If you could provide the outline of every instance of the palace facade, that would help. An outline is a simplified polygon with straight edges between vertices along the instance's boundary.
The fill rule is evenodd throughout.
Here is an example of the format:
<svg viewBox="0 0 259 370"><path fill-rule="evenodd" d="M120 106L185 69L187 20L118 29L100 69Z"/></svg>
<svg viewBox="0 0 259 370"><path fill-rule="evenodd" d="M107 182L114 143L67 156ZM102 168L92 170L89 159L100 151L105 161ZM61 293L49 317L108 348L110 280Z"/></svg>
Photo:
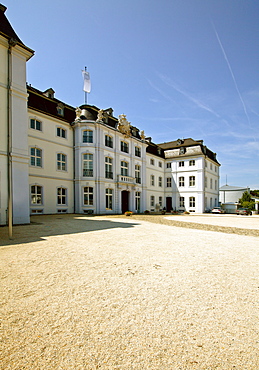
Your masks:
<svg viewBox="0 0 259 370"><path fill-rule="evenodd" d="M155 211L164 209L168 211L177 210L202 213L219 204L219 164L215 154L204 145L202 140L180 139L160 144L156 144L136 127L132 126L124 114L114 118L112 109L101 109L91 105L83 105L78 108L72 107L57 99L52 88L42 91L26 84L26 63L35 53L23 43L14 31L5 15L6 7L0 5L0 152L0 224L5 224L11 221L15 224L30 223L30 214L76 213L91 214L119 214L129 210L134 212Z"/></svg>

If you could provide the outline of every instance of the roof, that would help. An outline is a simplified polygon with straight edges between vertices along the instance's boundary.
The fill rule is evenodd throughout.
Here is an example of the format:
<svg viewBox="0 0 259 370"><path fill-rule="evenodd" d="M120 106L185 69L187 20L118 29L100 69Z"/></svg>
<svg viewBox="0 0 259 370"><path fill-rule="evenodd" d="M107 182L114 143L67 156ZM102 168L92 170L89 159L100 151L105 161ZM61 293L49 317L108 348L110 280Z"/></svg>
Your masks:
<svg viewBox="0 0 259 370"><path fill-rule="evenodd" d="M180 139L168 142L157 144L159 146L163 149L166 150L171 149L175 149L181 147L187 147L199 145L203 145L203 140L198 140L196 141L191 138L186 138L188 139Z"/></svg>
<svg viewBox="0 0 259 370"><path fill-rule="evenodd" d="M202 152L204 155L218 164L219 164L216 157L216 153L213 152L204 145L203 144L203 140L194 140L191 138L188 138L184 139L178 139L174 141L161 143L157 145L164 150L164 151L173 149L177 149L181 147L186 147L197 146L197 145L201 147Z"/></svg>
<svg viewBox="0 0 259 370"><path fill-rule="evenodd" d="M9 40L13 39L15 41L22 47L34 53L34 51L26 46L21 40L16 33L12 27L10 23L5 15L5 12L7 8L4 5L0 4L0 35L1 35L7 39Z"/></svg>
<svg viewBox="0 0 259 370"><path fill-rule="evenodd" d="M248 187L239 187L235 186L223 185L225 186L221 186L219 190L220 191L245 191L249 189Z"/></svg>
<svg viewBox="0 0 259 370"><path fill-rule="evenodd" d="M43 94L45 93L29 85L27 85L27 91L29 95L28 100L28 108L30 108L45 114L56 118L64 121L70 124L74 121L75 117L75 108L66 104L59 100L55 98L51 98ZM63 115L58 114L57 108L61 104L65 110Z"/></svg>

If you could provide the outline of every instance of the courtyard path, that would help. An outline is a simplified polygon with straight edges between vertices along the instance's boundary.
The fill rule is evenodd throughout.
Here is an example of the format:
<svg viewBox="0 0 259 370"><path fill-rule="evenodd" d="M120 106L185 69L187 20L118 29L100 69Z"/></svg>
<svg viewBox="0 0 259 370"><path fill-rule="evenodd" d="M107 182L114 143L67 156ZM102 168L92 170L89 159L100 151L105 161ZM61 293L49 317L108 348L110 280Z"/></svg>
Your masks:
<svg viewBox="0 0 259 370"><path fill-rule="evenodd" d="M9 242L7 227L0 228L0 273L1 315L0 370L80 369L159 370L259 370L259 309L258 305L259 283L259 237L211 230L175 226L163 217L141 219L137 217L90 217L71 215L33 216L31 225L14 227L14 239Z"/></svg>

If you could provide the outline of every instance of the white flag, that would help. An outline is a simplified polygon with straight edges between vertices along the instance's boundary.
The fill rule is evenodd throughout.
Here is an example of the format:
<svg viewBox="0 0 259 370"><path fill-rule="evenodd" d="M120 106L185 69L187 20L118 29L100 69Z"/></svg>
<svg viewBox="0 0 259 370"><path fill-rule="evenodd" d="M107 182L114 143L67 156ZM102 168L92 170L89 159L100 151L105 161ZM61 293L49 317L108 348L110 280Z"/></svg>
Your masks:
<svg viewBox="0 0 259 370"><path fill-rule="evenodd" d="M89 72L88 72L84 70L82 72L84 84L83 87L83 91L88 92L86 93L90 93L91 89L91 84Z"/></svg>

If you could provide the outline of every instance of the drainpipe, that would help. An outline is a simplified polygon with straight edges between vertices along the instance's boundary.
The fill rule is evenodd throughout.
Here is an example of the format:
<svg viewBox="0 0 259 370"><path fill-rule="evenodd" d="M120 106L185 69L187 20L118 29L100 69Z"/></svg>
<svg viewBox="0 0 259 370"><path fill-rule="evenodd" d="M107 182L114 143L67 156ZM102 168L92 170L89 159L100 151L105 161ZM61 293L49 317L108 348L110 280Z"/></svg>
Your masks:
<svg viewBox="0 0 259 370"><path fill-rule="evenodd" d="M12 91L11 93L12 75L12 48L17 44L17 40L11 38L9 41L8 52L8 58L7 65L8 63L7 69L8 67L7 76L7 132L8 130L7 139L7 148L8 170L8 219L9 237L11 240L13 233L13 198L12 175L12 102L11 97Z"/></svg>

